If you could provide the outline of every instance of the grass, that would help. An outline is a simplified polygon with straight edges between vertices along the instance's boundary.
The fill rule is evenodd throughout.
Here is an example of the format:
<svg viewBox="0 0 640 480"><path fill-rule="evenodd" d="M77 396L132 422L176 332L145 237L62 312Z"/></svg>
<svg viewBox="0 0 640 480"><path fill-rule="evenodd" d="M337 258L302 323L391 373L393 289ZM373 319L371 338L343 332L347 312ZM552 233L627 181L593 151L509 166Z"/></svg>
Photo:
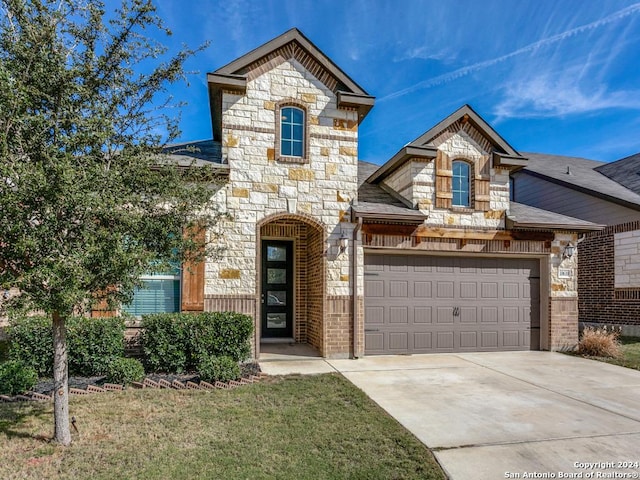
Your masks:
<svg viewBox="0 0 640 480"><path fill-rule="evenodd" d="M580 355L586 358L634 369L640 370L640 337L620 337L620 348L621 356L618 358L598 356L594 356ZM575 355L579 353L571 353Z"/></svg>
<svg viewBox="0 0 640 480"><path fill-rule="evenodd" d="M428 449L349 382L337 374L328 375L279 377L233 390L209 392L164 390L138 390L71 398L70 414L76 417L80 434L73 434L73 444L65 449L49 442L52 425L52 405L47 403L0 404L0 479L79 478L106 479L336 479L445 479L444 475Z"/></svg>
<svg viewBox="0 0 640 480"><path fill-rule="evenodd" d="M640 337L621 337L620 340L621 345L620 348L622 355L620 358L590 357L605 362L629 368L640 370Z"/></svg>

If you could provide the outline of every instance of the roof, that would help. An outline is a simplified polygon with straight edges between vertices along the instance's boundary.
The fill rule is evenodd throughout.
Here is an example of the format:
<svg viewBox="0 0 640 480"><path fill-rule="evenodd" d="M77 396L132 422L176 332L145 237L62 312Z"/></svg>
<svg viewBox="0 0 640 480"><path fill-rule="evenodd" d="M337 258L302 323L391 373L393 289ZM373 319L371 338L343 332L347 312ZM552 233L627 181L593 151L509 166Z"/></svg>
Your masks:
<svg viewBox="0 0 640 480"><path fill-rule="evenodd" d="M373 183L379 182L394 171L411 158L419 157L424 158L435 158L437 149L432 143L435 138L439 136L450 127L463 128L466 123L471 125L490 143L493 148L493 159L494 164L500 164L520 168L527 164L527 159L519 153L507 142L478 114L467 103L423 134L405 146L393 157L382 166L370 175L367 181ZM460 123L456 126L456 122Z"/></svg>
<svg viewBox="0 0 640 480"><path fill-rule="evenodd" d="M629 175L629 170L636 161L640 164L640 160L633 160L629 157L611 164L577 157L572 157L534 153L525 153L529 160L528 164L521 173L532 175L569 188L638 210L640 210L640 195L627 188L624 184L618 183L626 170L628 176L632 177L631 182L638 176L634 170L633 175ZM623 162L617 166L617 162Z"/></svg>
<svg viewBox="0 0 640 480"><path fill-rule="evenodd" d="M568 216L526 205L515 202L510 202L509 212L507 214L507 225L508 229L517 228L545 229L556 230L585 231L602 230L605 226Z"/></svg>
<svg viewBox="0 0 640 480"><path fill-rule="evenodd" d="M428 217L418 210L407 207L404 203L383 189L378 185L367 183L366 180L380 166L368 162L358 161L358 203L353 205L352 209L356 217L367 217L388 220L421 222Z"/></svg>
<svg viewBox="0 0 640 480"><path fill-rule="evenodd" d="M640 153L609 163L606 163L595 168L595 170L627 188L637 194L640 194Z"/></svg>
<svg viewBox="0 0 640 480"><path fill-rule="evenodd" d="M175 162L179 167L200 166L211 166L223 170L229 170L228 164L224 163L222 158L220 142L209 140L201 140L170 145L164 149L164 153L168 154L170 159Z"/></svg>
<svg viewBox="0 0 640 480"><path fill-rule="evenodd" d="M368 162L358 161L358 202L352 207L356 217L373 218L377 220L421 222L428 217L418 210L407 206L402 202L377 184L368 183L367 180L380 166ZM587 221L514 202L510 202L510 208L507 216L508 228L583 231L599 230L605 227Z"/></svg>

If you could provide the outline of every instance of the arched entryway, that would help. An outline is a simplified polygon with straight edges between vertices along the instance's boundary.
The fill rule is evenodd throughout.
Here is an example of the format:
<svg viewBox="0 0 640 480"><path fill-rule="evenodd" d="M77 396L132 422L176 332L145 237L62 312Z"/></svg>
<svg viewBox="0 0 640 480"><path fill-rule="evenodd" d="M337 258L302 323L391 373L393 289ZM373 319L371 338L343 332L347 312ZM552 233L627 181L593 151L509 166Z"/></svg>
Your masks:
<svg viewBox="0 0 640 480"><path fill-rule="evenodd" d="M325 227L315 219L308 215L283 213L269 216L258 223L258 246L256 266L258 264L257 293L258 299L257 325L260 342L292 342L310 345L323 356L325 348L324 316L326 283L324 246L325 242Z"/></svg>

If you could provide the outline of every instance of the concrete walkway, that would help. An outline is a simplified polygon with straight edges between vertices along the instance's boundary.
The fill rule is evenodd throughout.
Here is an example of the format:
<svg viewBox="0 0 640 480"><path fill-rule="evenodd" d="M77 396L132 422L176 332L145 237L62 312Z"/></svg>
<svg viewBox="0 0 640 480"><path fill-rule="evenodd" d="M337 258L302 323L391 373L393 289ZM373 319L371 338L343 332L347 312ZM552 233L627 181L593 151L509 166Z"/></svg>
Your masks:
<svg viewBox="0 0 640 480"><path fill-rule="evenodd" d="M431 449L452 480L519 478L626 478L607 476L615 471L632 475L640 473L640 464L620 469L617 462L640 462L640 372L558 353L542 352L506 352L502 353L482 353L368 357L358 360L337 360L307 359L297 363L314 362L294 369L301 373L305 370L315 373L337 370L361 389ZM261 362L264 370L270 373L271 365ZM530 474L552 474L556 476L538 477ZM601 464L591 468L588 464Z"/></svg>

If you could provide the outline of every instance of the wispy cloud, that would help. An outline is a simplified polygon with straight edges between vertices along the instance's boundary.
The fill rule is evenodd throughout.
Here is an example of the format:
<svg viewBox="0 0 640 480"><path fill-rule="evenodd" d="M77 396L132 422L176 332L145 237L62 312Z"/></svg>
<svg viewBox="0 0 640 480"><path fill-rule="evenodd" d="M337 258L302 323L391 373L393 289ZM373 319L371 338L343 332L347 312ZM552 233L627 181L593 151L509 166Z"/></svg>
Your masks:
<svg viewBox="0 0 640 480"><path fill-rule="evenodd" d="M401 61L418 59L427 60L450 61L455 58L455 53L451 47L445 47L436 51L430 46L422 46L411 48L393 58L393 62L401 62Z"/></svg>
<svg viewBox="0 0 640 480"><path fill-rule="evenodd" d="M571 75L558 78L552 78L545 74L508 86L505 99L497 105L494 112L497 116L496 121L511 117L526 118L561 116L596 111L612 108L640 109L640 91L623 91L609 92L605 86L601 84L594 87L590 91L586 91Z"/></svg>
<svg viewBox="0 0 640 480"><path fill-rule="evenodd" d="M602 27L620 20L631 15L636 14L640 12L640 2L615 12L605 17L584 25L579 26L551 36L544 38L508 53L497 57L469 65L415 84L387 95L378 99L378 103L401 97L416 91L447 83L475 72L490 67L525 53L533 52L539 49L565 40L570 38Z"/></svg>

